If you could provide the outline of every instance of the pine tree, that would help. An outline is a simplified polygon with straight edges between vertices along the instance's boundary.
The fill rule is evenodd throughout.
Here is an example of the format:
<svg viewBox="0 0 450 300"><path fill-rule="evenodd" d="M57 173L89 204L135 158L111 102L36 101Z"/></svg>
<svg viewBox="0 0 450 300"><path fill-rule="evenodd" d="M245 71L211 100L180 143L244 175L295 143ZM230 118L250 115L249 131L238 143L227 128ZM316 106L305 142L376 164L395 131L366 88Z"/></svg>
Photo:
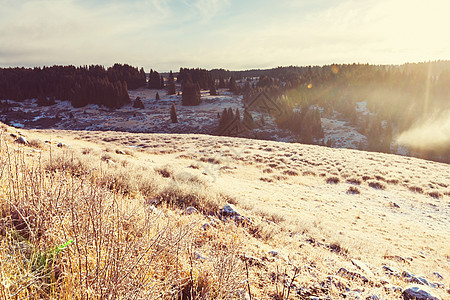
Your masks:
<svg viewBox="0 0 450 300"><path fill-rule="evenodd" d="M185 106L195 106L200 104L201 102L201 97L200 88L198 84L195 84L189 81L184 83L183 82L182 93L182 105Z"/></svg>
<svg viewBox="0 0 450 300"><path fill-rule="evenodd" d="M217 95L216 84L215 85L215 80L212 80L210 87L210 95L214 96Z"/></svg>
<svg viewBox="0 0 450 300"><path fill-rule="evenodd" d="M160 96L158 92L157 91L155 99L158 100L160 100Z"/></svg>
<svg viewBox="0 0 450 300"><path fill-rule="evenodd" d="M229 85L229 89L232 93L237 94L238 92L238 88L235 80L233 76L230 79Z"/></svg>
<svg viewBox="0 0 450 300"><path fill-rule="evenodd" d="M229 109L224 108L221 117L219 121L218 131L220 132L226 128L231 122L233 122L236 116L234 114L232 108L227 108Z"/></svg>
<svg viewBox="0 0 450 300"><path fill-rule="evenodd" d="M176 89L175 85L174 78L172 71L170 71L168 79L167 88L167 93L168 95L172 95L176 94Z"/></svg>
<svg viewBox="0 0 450 300"><path fill-rule="evenodd" d="M160 79L160 89L164 89L165 85L163 76L161 74Z"/></svg>
<svg viewBox="0 0 450 300"><path fill-rule="evenodd" d="M136 97L135 102L134 100L133 107L135 108L144 109L144 105L140 97L138 97L140 96Z"/></svg>
<svg viewBox="0 0 450 300"><path fill-rule="evenodd" d="M240 122L241 121L239 108L236 108L235 118Z"/></svg>
<svg viewBox="0 0 450 300"><path fill-rule="evenodd" d="M170 111L170 115L172 123L178 123L177 118L177 114L175 104L176 103L172 103L172 105Z"/></svg>
<svg viewBox="0 0 450 300"><path fill-rule="evenodd" d="M219 86L217 87L222 88L226 88L225 82L223 77L220 77L219 82Z"/></svg>
<svg viewBox="0 0 450 300"><path fill-rule="evenodd" d="M150 72L148 84L148 88L155 89L161 89L161 77L157 71L153 71L151 68Z"/></svg>
<svg viewBox="0 0 450 300"><path fill-rule="evenodd" d="M253 129L255 126L253 118L250 112L246 109L244 111L243 122L244 126L249 129Z"/></svg>

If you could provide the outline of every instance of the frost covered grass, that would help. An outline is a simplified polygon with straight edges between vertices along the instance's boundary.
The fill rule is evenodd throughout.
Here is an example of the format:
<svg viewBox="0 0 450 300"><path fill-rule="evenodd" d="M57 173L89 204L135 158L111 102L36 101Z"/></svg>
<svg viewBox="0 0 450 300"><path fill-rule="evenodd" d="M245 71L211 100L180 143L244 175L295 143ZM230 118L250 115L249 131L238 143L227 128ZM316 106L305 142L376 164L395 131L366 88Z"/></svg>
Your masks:
<svg viewBox="0 0 450 300"><path fill-rule="evenodd" d="M44 140L44 136L52 135L51 144L46 143L42 149L14 144L9 132L3 135L3 152L7 141L10 155L0 156L6 167L6 156L11 158L10 166L20 166L19 184L9 184L12 174L3 166L1 198L5 208L10 204L4 199L21 199L15 206L21 207L26 220L38 237L28 248L9 231L2 236L6 245L20 244L17 258L8 268L16 264L28 250L39 249L41 256L71 240L49 265L55 266L56 283L36 277L39 287L33 288L37 295L48 286L63 299L82 298L90 293L121 293L125 298L140 283L149 294L134 294L135 298L144 298L156 290L161 290L160 298L177 298L174 293L205 295L218 292L218 298L238 298L249 292L245 280L250 282L252 296L261 299L280 299L283 284L292 280L297 288L290 297L329 296L341 299L346 287L352 290L379 291L380 282L366 283L337 276L341 266L349 269L353 258L365 261L377 278L384 276L382 264L434 278L434 271L449 279L450 275L445 266L449 256L445 243L449 225L443 219L448 212L448 184L450 177L448 165L397 156L303 145L199 135L142 134L106 132L43 131L23 132L33 138ZM244 222L222 221L218 212L225 203L232 203L248 219ZM147 278L119 262L118 256L147 271ZM22 277L14 277L10 270L8 291L24 277L25 271L14 270ZM143 266L136 261L153 240L155 247L142 258L150 266ZM400 278L389 277L389 282L403 287L408 283ZM21 220L19 216L4 209L6 219ZM16 187L39 182L21 194ZM399 296L382 290L381 299ZM382 183L384 189L369 187L370 182ZM184 213L187 206L195 206L197 213ZM103 268L108 261L112 265L107 277ZM339 178L335 184L326 184L327 178ZM60 140L69 146L62 148L54 147ZM15 221L19 229L28 228L20 221ZM133 275L122 280L119 273ZM91 215L100 218L101 222L90 219ZM421 187L421 193L409 187ZM317 287L326 287L326 292L321 292ZM311 294L300 294L306 291L318 291ZM118 233L109 237L115 227ZM219 275L221 268L229 273ZM32 207L30 200L40 204ZM41 187L50 187L46 193ZM249 278L245 275L248 264ZM112 247L117 242L122 246Z"/></svg>
<svg viewBox="0 0 450 300"><path fill-rule="evenodd" d="M119 164L100 166L101 158L93 156L79 156L75 153L53 153L46 163L29 154L28 147L18 147L6 141L2 135L0 146L1 167L0 186L0 259L1 293L3 298L15 298L40 299L47 298L70 299L83 299L122 298L127 299L186 298L194 296L204 298L234 298L239 296L243 289L243 269L239 254L241 246L239 234L222 236L220 240L203 234L199 225L201 216L189 218L174 214L168 209L170 202L155 211L144 196L155 195L154 182L149 182L147 178L158 177L155 172L129 165L121 168ZM203 264L193 263L195 252L199 251L212 258ZM172 193L178 197L189 195L189 191L180 186L183 192L173 189ZM176 178L183 182L192 182L191 178ZM235 228L229 228L228 232L235 232Z"/></svg>

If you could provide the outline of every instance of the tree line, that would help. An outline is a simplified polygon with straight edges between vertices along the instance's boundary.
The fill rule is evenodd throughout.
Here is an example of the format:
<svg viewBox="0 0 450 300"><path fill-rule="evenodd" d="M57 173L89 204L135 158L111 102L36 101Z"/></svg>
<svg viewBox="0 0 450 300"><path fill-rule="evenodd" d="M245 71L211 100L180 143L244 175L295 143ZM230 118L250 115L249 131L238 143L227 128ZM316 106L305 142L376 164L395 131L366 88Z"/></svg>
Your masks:
<svg viewBox="0 0 450 300"><path fill-rule="evenodd" d="M146 85L146 76L143 68L139 69L128 65L116 64L106 69L104 66L97 65L74 67L76 66L61 66L26 68L0 68L0 99L5 99L17 101L22 101L26 99L39 99L44 102L53 99L65 100L70 101L74 107L81 107L91 103L105 106L111 108L118 108L130 102L128 94L128 89L135 89Z"/></svg>

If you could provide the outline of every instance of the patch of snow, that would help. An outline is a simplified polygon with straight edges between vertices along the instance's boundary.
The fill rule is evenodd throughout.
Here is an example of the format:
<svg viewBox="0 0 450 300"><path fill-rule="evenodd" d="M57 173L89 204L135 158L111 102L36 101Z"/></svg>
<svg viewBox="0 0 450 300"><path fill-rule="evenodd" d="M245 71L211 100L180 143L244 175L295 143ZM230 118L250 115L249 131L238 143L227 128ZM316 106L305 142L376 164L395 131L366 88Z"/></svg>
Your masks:
<svg viewBox="0 0 450 300"><path fill-rule="evenodd" d="M24 128L24 125L20 123L14 122L10 122L10 123L13 127L20 128Z"/></svg>

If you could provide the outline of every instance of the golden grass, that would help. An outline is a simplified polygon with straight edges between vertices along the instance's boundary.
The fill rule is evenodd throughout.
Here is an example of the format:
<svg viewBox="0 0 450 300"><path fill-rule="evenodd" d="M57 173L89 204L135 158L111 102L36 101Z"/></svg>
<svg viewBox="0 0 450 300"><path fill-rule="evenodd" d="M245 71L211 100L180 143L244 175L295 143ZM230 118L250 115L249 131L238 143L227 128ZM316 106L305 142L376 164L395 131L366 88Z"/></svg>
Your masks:
<svg viewBox="0 0 450 300"><path fill-rule="evenodd" d="M446 277L448 273L441 267L440 244L423 240L411 241L403 233L414 234L418 227L407 222L395 222L388 211L382 209L379 215L365 208L369 198L380 193L361 182L375 180L389 184L391 179L403 182L398 186L389 186L389 193L398 191L420 201L439 202L427 195L413 194L402 184L408 179L409 185L430 186L422 178L390 170L385 173L358 158L355 163L352 156L339 157L341 152L319 152L312 147L292 147L292 158L303 157L302 161L276 158L286 149L284 144L273 146L259 163L250 156L243 157L232 148L222 150L230 156L210 154L211 137L125 134L115 144L97 143L106 133L86 133L84 137L96 143L82 143L61 149L53 147L50 159L48 143L40 153L30 147L13 144L9 135L1 139L0 200L2 211L0 261L3 274L0 283L1 299L14 295L26 298L50 298L73 299L95 298L178 299L240 299L250 288L253 299L286 299L288 292L290 299L316 297L340 299L348 289L376 293L381 299L398 298L399 294L384 291L378 277L368 284L339 276L341 266L348 267L350 258L358 258L372 264L370 268L379 276L386 276L381 271L381 264L393 265L432 278L435 269ZM217 221L217 211L226 202L236 204L251 221L244 223ZM427 180L437 181L428 191L438 191L445 198L448 192L439 182L445 182L446 177L436 175ZM428 266L430 259L416 258L415 250L427 251L422 246L436 252L436 262ZM412 263L395 262L381 258L380 253L415 258ZM131 155L122 154L127 138L142 146ZM245 148L245 141L218 139L218 145ZM359 182L360 196L345 195L346 190ZM191 215L183 214L183 208L194 205L200 213ZM335 185L324 184L327 177L336 177L342 182ZM342 172L336 167L339 158L349 160ZM407 284L401 278L389 277L391 283L403 286ZM283 170L299 170L296 176L283 176ZM280 168L267 178L260 175L275 168ZM378 197L373 197L374 204L388 206ZM76 133L59 133L66 140ZM399 201L400 209L406 209L402 195ZM233 172L222 172L223 167L232 168ZM387 207L395 215L399 209ZM27 186L24 192L19 191L21 185ZM36 269L36 261L44 262ZM58 246L64 248L55 255ZM395 230L400 236L389 234ZM3 140L8 140L9 150ZM270 254L275 249L278 255Z"/></svg>
<svg viewBox="0 0 450 300"><path fill-rule="evenodd" d="M31 160L24 155L25 148L12 149L3 142L0 146L1 161L0 194L1 221L0 250L0 292L2 298L29 299L56 298L61 299L101 299L105 298L144 299L189 297L214 298L235 298L243 291L243 267L238 255L241 243L238 235L225 236L206 243L204 234L199 227L199 220L155 213L146 202L144 197L125 197L136 187L139 193L143 187L123 180L127 177L118 170L91 169L91 161L65 153L59 156L54 155L45 163L35 157ZM196 248L201 248L209 258L206 263L193 262ZM185 177L176 178L180 184L193 183L192 179ZM184 194L176 197L188 195L181 185Z"/></svg>

